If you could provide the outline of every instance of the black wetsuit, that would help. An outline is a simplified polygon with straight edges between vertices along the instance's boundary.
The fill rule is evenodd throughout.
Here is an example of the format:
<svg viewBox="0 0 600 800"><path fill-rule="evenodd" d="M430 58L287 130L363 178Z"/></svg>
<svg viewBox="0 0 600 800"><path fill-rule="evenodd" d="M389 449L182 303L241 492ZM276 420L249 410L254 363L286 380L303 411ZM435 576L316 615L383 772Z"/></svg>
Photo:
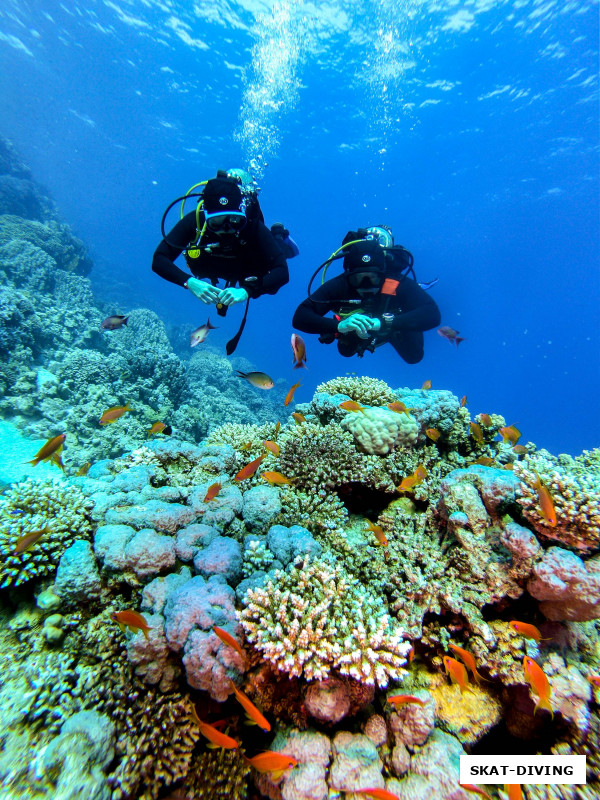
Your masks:
<svg viewBox="0 0 600 800"><path fill-rule="evenodd" d="M228 286L238 285L246 290L250 298L256 298L264 294L274 294L289 281L289 274L286 260L279 245L271 232L262 221L256 219L248 222L239 235L229 235L219 236L207 230L202 238L202 245L197 258L190 258L186 252L186 261L195 278L209 278L215 285L219 278L225 280ZM188 246L193 251L193 243L196 238L196 212L192 211L180 220L157 247L153 257L152 270L164 279L181 286L191 277L173 263ZM199 223L201 228L204 220L202 212L199 213ZM251 277L256 277L256 281L247 281ZM213 249L206 245L216 245Z"/></svg>
<svg viewBox="0 0 600 800"><path fill-rule="evenodd" d="M441 317L437 304L414 280L405 277L400 280L395 295L376 294L373 298L361 299L357 291L349 285L346 275L342 274L326 282L301 303L294 314L292 325L300 331L321 334L324 341L332 341L337 338L339 353L344 356L351 356L389 341L400 356L409 363L416 363L423 358L423 332L440 325ZM338 319L324 316L329 312L337 313L359 312L381 319L381 330L372 333L371 339L363 340L354 332L342 335L338 334ZM384 313L393 317L383 318Z"/></svg>

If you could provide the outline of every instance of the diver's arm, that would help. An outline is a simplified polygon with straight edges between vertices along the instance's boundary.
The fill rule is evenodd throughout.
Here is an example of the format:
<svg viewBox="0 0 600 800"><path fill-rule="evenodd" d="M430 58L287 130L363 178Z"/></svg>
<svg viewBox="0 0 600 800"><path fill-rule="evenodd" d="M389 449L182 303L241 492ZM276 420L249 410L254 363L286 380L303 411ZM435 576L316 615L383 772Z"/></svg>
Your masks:
<svg viewBox="0 0 600 800"><path fill-rule="evenodd" d="M331 280L321 286L301 303L295 311L292 322L293 327L304 332L323 334L330 333L335 334L338 330L338 322L335 318L323 316L334 309L333 298L339 296L339 292L332 291Z"/></svg>
<svg viewBox="0 0 600 800"><path fill-rule="evenodd" d="M247 291L250 297L254 299L264 294L274 295L281 287L289 282L289 274L287 262L273 235L265 225L259 222L257 231L256 248L256 256L260 263L268 265L268 271L260 276L254 281L240 280L239 285Z"/></svg>
<svg viewBox="0 0 600 800"><path fill-rule="evenodd" d="M441 315L437 305L430 295L426 292L415 282L406 278L402 281L398 299L399 307L404 310L395 313L391 326L391 331L400 331L404 330L421 331L429 330L439 325L441 321Z"/></svg>
<svg viewBox="0 0 600 800"><path fill-rule="evenodd" d="M180 256L183 251L196 236L196 212L191 212L180 220L160 243L154 253L152 264L152 271L168 281L183 287L191 276L175 265L174 261Z"/></svg>

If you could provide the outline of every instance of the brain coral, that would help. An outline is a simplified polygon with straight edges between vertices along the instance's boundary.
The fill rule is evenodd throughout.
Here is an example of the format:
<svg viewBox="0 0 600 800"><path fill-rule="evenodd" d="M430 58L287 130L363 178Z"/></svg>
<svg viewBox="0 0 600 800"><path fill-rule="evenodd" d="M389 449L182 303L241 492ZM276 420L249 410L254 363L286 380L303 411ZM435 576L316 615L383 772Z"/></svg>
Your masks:
<svg viewBox="0 0 600 800"><path fill-rule="evenodd" d="M0 588L12 585L19 585L33 578L53 573L62 555L75 538L89 538L92 528L90 514L93 503L77 488L60 480L38 481L28 479L11 487L0 499ZM15 553L15 548L20 537L48 527L47 531L30 547L22 553Z"/></svg>
<svg viewBox="0 0 600 800"><path fill-rule="evenodd" d="M524 516L542 539L555 541L584 553L600 549L600 449L596 449L575 458L565 455L553 457L544 450L515 464L514 473L520 480L518 503L522 506ZM557 522L555 526L550 526L541 513L536 485L538 476L549 492L555 508Z"/></svg>
<svg viewBox="0 0 600 800"><path fill-rule="evenodd" d="M293 676L303 676L308 680L323 680L334 669L363 683L386 686L390 678L399 679L406 673L402 668L411 645L403 640L403 632L382 609L381 602L356 584L352 584L341 568L316 561L293 568L289 573L279 571L275 572L275 582L269 581L265 587L247 591L244 600L245 607L239 615L248 640L281 670Z"/></svg>
<svg viewBox="0 0 600 800"><path fill-rule="evenodd" d="M419 430L418 424L414 418L408 415L395 413L385 408L368 408L362 413L349 413L340 423L343 429L350 431L363 451L369 454L386 455L397 447L409 447L416 443Z"/></svg>

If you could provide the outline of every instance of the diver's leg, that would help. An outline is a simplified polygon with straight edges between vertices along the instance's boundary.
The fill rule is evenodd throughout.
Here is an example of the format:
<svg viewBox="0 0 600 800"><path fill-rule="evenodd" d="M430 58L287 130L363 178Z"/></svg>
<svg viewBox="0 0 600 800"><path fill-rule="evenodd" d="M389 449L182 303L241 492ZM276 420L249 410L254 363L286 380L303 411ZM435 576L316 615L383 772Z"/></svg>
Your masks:
<svg viewBox="0 0 600 800"><path fill-rule="evenodd" d="M393 334L390 338L390 342L398 354L408 363L412 364L420 362L424 355L424 339L423 332L419 331L403 331Z"/></svg>

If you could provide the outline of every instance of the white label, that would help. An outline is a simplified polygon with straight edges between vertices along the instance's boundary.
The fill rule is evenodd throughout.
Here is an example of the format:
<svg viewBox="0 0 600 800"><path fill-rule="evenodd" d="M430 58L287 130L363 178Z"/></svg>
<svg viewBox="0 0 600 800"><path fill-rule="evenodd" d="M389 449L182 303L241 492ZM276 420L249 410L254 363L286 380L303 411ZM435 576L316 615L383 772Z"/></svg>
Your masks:
<svg viewBox="0 0 600 800"><path fill-rule="evenodd" d="M462 755L460 759L460 783L483 784L493 784L514 783L538 785L573 784L586 784L586 755L492 755L480 756Z"/></svg>

